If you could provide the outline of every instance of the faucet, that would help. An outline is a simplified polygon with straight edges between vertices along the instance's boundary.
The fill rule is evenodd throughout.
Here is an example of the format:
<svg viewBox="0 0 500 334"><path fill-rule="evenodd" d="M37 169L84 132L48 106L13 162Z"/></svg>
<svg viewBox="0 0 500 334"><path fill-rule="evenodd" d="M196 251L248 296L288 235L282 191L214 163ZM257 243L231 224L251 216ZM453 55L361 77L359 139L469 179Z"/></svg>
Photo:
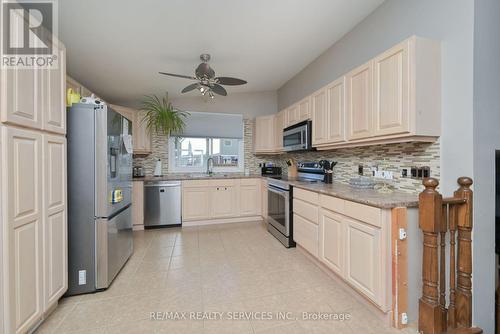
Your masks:
<svg viewBox="0 0 500 334"><path fill-rule="evenodd" d="M212 157L209 157L207 160L207 169L206 173L209 175L213 174L213 169L212 171L214 161Z"/></svg>

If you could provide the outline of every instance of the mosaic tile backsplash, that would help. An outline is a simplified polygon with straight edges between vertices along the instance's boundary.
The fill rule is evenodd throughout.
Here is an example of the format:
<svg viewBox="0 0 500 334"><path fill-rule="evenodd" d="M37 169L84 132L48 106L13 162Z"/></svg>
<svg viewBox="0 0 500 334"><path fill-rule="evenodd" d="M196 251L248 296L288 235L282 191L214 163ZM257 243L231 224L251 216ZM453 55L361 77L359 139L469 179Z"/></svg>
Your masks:
<svg viewBox="0 0 500 334"><path fill-rule="evenodd" d="M395 179L387 182L394 188L409 193L419 193L422 189L421 180L401 177L402 168L416 166L430 166L431 176L439 178L440 174L440 142L430 143L404 143L339 149L332 151L318 151L277 155L254 155L252 151L253 141L253 119L244 119L244 141L245 169L253 173L260 173L259 163L270 162L283 168L283 173L287 173L286 159L292 159L296 161L316 161L324 159L339 162L334 168L334 180L347 184L351 178L358 176L358 165L362 164L364 168L364 175L371 176L371 167L378 166L380 170L392 171ZM152 154L146 157L134 157L134 165L142 165L145 169L146 175L152 175L158 157L162 160L163 173L168 174L168 142L165 136L152 135Z"/></svg>

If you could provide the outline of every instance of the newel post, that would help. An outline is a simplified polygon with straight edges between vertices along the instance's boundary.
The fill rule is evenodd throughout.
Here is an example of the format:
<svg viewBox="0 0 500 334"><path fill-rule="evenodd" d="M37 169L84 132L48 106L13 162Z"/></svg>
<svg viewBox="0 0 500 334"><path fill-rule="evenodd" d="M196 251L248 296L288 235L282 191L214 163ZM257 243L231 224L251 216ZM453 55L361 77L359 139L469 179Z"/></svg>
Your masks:
<svg viewBox="0 0 500 334"><path fill-rule="evenodd" d="M460 187L454 194L455 197L466 199L466 204L457 207L458 250L457 253L457 271L456 308L456 321L457 327L462 327L469 328L472 324L472 282L471 278L472 274L472 241L471 237L472 229L472 217L473 193L470 188L473 183L472 179L467 177L460 177L457 182L459 183Z"/></svg>
<svg viewBox="0 0 500 334"><path fill-rule="evenodd" d="M438 247L438 237L441 227L442 203L442 195L438 193L436 189L439 184L438 180L433 178L428 178L423 181L425 190L419 194L419 226L423 233L423 251L422 274L423 285L422 292L422 296L419 301L419 319L418 330L425 334L440 334L443 328L442 319L443 319L438 299L439 294L438 289L439 270Z"/></svg>

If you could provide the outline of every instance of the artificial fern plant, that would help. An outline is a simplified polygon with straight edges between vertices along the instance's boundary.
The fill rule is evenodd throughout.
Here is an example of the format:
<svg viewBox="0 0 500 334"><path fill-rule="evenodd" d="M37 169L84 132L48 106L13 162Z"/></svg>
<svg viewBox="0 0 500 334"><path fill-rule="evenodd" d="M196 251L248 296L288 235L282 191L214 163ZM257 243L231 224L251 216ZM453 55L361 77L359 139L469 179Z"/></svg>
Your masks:
<svg viewBox="0 0 500 334"><path fill-rule="evenodd" d="M150 133L156 132L155 133L169 136L172 133L181 133L185 126L185 120L190 113L174 108L168 99L168 92L166 95L160 99L157 95L146 96L142 102L141 110L145 112L142 121L146 123L147 129Z"/></svg>

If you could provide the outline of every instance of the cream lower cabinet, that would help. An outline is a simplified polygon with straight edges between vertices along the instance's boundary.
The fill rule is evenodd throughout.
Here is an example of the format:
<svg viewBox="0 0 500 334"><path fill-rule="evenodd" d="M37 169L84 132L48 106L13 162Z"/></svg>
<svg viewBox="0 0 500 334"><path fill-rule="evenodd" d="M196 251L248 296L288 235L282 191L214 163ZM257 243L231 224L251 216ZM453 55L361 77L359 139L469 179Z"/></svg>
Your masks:
<svg viewBox="0 0 500 334"><path fill-rule="evenodd" d="M238 215L237 200L237 195L235 186L229 185L224 186L219 186L211 188L211 196L210 200L211 206L211 213L210 218L224 218L233 217Z"/></svg>
<svg viewBox="0 0 500 334"><path fill-rule="evenodd" d="M381 292L381 277L382 265L381 256L382 252L381 243L381 232L380 228L349 218L344 218L344 222L346 231L345 236L345 279L351 284L373 301L380 305L382 301L383 296Z"/></svg>
<svg viewBox="0 0 500 334"><path fill-rule="evenodd" d="M245 179L196 180L182 181L182 220L187 222L204 221L222 219L256 217L260 217L262 214L261 204L262 206L261 179L243 178Z"/></svg>
<svg viewBox="0 0 500 334"><path fill-rule="evenodd" d="M261 181L258 179L240 179L239 198L239 212L240 216L260 216L262 211L261 207L262 203L261 196Z"/></svg>
<svg viewBox="0 0 500 334"><path fill-rule="evenodd" d="M294 232L293 237L297 244L319 259L326 266L347 282L356 290L370 300L385 312L390 310L391 277L390 272L391 257L390 250L390 212L377 208L329 196L298 188L293 189Z"/></svg>
<svg viewBox="0 0 500 334"><path fill-rule="evenodd" d="M319 218L319 258L323 263L338 274L342 276L344 271L344 236L345 234L343 221L343 217L340 215L325 209L320 209Z"/></svg>
<svg viewBox="0 0 500 334"><path fill-rule="evenodd" d="M189 182L183 182L182 199L182 221L202 220L209 219L211 214L210 203L211 189L208 187L202 186L194 187L185 185Z"/></svg>
<svg viewBox="0 0 500 334"><path fill-rule="evenodd" d="M4 312L6 333L26 333L54 306L67 289L67 224L66 179L66 141L65 137L24 129L0 126L1 131L2 161L1 168L5 173L2 182L2 217L4 233L2 243L4 258L2 274L5 288L4 297L6 304Z"/></svg>
<svg viewBox="0 0 500 334"><path fill-rule="evenodd" d="M133 230L140 230L144 229L144 181L133 181L132 188L132 208Z"/></svg>
<svg viewBox="0 0 500 334"><path fill-rule="evenodd" d="M44 192L43 200L44 206L43 234L44 262L43 260L44 275L44 311L50 309L66 291L68 286L67 247L68 247L67 238L66 183L67 179L66 170L66 138L61 136L44 135Z"/></svg>

